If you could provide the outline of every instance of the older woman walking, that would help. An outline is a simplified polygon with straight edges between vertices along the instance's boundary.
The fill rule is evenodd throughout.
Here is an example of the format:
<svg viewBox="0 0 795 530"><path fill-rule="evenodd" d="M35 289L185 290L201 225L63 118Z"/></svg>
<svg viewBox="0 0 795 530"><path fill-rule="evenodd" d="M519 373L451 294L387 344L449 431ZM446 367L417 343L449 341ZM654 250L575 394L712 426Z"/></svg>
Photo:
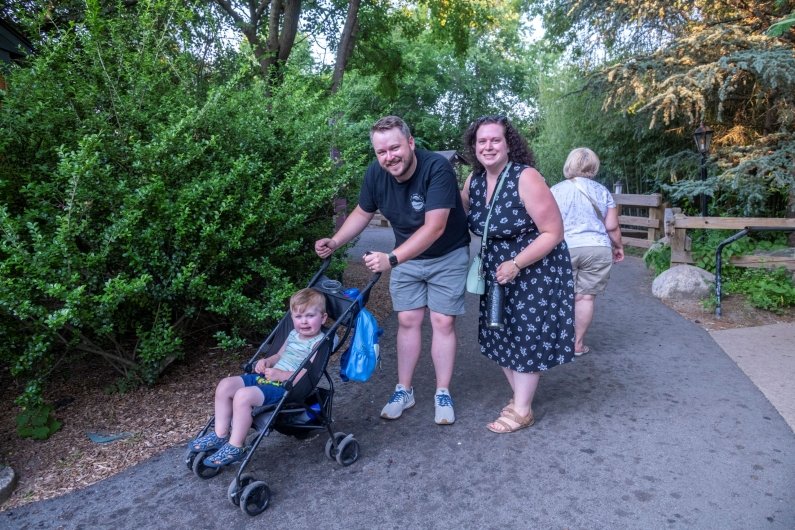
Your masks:
<svg viewBox="0 0 795 530"><path fill-rule="evenodd" d="M618 210L610 192L601 184L593 180L599 170L600 162L596 154L589 148L575 148L568 156L563 169L565 180L553 186L551 190L563 216L565 239L569 249L575 281L575 355L579 356L589 352L590 348L584 344L584 337L593 319L595 297L605 291L612 265L623 260L624 255L618 216Z"/></svg>

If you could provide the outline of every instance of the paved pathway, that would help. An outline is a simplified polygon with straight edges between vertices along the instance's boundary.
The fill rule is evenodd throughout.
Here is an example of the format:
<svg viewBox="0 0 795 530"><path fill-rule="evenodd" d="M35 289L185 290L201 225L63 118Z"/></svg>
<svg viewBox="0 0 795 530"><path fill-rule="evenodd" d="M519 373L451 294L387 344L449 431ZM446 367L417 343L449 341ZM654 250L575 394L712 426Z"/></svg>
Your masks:
<svg viewBox="0 0 795 530"><path fill-rule="evenodd" d="M677 314L650 295L648 276L640 260L629 258L615 269L607 294L598 298L595 321L588 342L595 352L549 372L542 379L535 405L536 426L510 435L494 435L484 428L510 396L499 368L478 353L476 341L476 298L468 298L468 314L456 323L461 338L452 391L459 421L444 428L433 424L433 379L426 346L415 383L417 405L397 421L387 422L377 417L395 382L395 318L384 321L383 368L367 384L340 384L335 400L336 430L353 432L363 447L359 462L343 469L323 456L324 436L302 441L275 434L261 445L252 468L274 491L271 507L258 518L249 518L225 499L231 471L205 482L190 474L181 462L182 448L174 449L80 492L0 513L0 528L309 528L503 528L630 529L682 528L713 529L795 529L795 435L773 406L707 332Z"/></svg>

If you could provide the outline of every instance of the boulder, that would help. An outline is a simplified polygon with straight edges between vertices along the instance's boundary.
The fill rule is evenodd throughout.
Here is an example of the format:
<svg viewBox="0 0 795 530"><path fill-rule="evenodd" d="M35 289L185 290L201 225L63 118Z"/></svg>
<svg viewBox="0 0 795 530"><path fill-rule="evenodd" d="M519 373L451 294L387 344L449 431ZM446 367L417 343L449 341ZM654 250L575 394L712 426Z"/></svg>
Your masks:
<svg viewBox="0 0 795 530"><path fill-rule="evenodd" d="M652 294L659 298L666 299L670 298L700 300L708 297L711 293L711 288L715 280L714 274L695 266L687 265L678 265L666 270L654 279L652 286Z"/></svg>
<svg viewBox="0 0 795 530"><path fill-rule="evenodd" d="M17 481L17 476L13 469L10 467L0 464L0 505L9 498L13 491Z"/></svg>

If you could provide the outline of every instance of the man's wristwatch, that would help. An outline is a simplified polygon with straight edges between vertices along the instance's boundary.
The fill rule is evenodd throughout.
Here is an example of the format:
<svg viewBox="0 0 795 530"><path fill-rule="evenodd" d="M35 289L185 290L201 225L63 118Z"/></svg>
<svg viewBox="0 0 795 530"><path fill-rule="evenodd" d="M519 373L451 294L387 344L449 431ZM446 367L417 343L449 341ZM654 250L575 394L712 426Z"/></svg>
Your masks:
<svg viewBox="0 0 795 530"><path fill-rule="evenodd" d="M395 268L398 264L398 258L394 255L396 254L389 252L388 256L390 267Z"/></svg>

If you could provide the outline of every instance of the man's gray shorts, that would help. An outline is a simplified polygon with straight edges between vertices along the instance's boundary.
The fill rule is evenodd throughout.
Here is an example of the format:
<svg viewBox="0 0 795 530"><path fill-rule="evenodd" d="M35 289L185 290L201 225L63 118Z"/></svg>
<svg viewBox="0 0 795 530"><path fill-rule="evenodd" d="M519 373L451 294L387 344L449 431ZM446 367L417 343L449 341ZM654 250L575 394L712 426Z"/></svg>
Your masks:
<svg viewBox="0 0 795 530"><path fill-rule="evenodd" d="M465 288L469 257L469 247L462 247L437 258L410 260L395 267L391 272L390 289L394 311L404 311L426 307L435 312L446 315L460 315L465 313Z"/></svg>

